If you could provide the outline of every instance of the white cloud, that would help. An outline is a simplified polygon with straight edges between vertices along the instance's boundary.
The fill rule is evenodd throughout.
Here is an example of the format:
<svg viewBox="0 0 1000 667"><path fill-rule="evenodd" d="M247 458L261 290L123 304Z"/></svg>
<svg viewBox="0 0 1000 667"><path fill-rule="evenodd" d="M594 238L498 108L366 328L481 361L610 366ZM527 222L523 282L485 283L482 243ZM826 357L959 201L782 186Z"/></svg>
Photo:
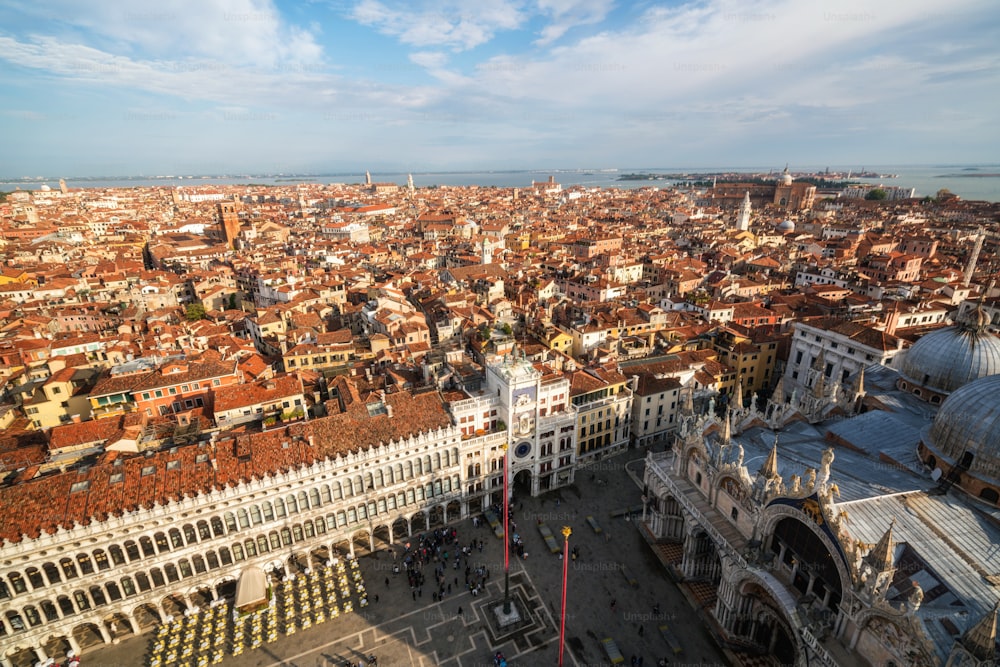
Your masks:
<svg viewBox="0 0 1000 667"><path fill-rule="evenodd" d="M271 0L173 0L165 4L125 3L114 0L93 0L84 4L73 0L52 0L40 5L21 4L22 11L29 16L33 15L81 30L107 50L127 53L133 57L150 58L213 60L233 66L273 67L290 64L320 63L323 53L315 38L316 27L305 28L286 24Z"/></svg>
<svg viewBox="0 0 1000 667"><path fill-rule="evenodd" d="M897 89L894 70L845 73L845 68L865 68L866 49L879 49L888 39L914 26L928 27L982 3L973 0L944 7L933 0L913 0L905 4L906 12L888 5L874 16L869 4L860 0L842 0L833 14L813 4L781 0L758 3L751 8L728 0L714 0L672 8L654 8L635 24L616 31L606 31L551 49L546 57L500 56L478 67L477 83L500 100L530 100L555 107L625 112L683 108L701 103L720 104L754 92L773 106L803 103L816 106L845 106L891 96ZM911 81L925 69L914 60L924 51L923 43L913 42L881 57L900 61L903 79ZM876 69L888 67L888 60L875 65Z"/></svg>
<svg viewBox="0 0 1000 667"><path fill-rule="evenodd" d="M408 108L419 102L423 94L418 87L404 88L360 82L346 83L339 77L328 72L325 67L291 63L274 68L240 67L213 59L146 60L111 54L89 46L65 43L50 37L38 37L23 41L0 36L0 58L15 65L45 72L68 80L75 87L108 90L116 88L160 94L188 101L205 101L248 108L314 110L321 111L334 102L342 109L375 108L386 105Z"/></svg>
<svg viewBox="0 0 1000 667"><path fill-rule="evenodd" d="M551 17L552 22L543 29L541 35L535 44L542 45L547 45L563 36L568 30L576 26L596 24L604 20L614 6L613 0L538 0L538 7L541 12Z"/></svg>
<svg viewBox="0 0 1000 667"><path fill-rule="evenodd" d="M519 3L506 0L478 0L473 3L450 0L418 2L397 2L385 3L378 0L360 0L351 13L351 18L364 25L373 27L384 34L398 38L401 43L419 47L449 47L457 51L468 50L489 42L498 31L518 29L527 18Z"/></svg>
<svg viewBox="0 0 1000 667"><path fill-rule="evenodd" d="M424 67L434 69L441 68L448 62L448 54L438 51L425 51L423 52L417 52L410 54L409 59L414 63Z"/></svg>

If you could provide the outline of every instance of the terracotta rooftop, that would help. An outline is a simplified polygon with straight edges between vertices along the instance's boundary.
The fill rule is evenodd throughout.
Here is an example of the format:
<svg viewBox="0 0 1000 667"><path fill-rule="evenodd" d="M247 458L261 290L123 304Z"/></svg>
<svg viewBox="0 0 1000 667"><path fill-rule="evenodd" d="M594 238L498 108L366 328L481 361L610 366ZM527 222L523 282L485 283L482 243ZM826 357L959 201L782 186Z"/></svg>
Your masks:
<svg viewBox="0 0 1000 667"><path fill-rule="evenodd" d="M372 411L361 401L352 402L343 413L261 433L239 435L219 441L215 445L193 444L156 452L148 456L106 456L97 464L88 469L45 476L0 488L0 507L18 507L18 512L0 513L0 538L13 542L21 541L23 535L36 539L42 532L53 533L59 525L67 528L116 515L220 488L357 451L451 425L441 397L436 391L417 395L401 392L383 396L383 404L391 407L393 418L376 410Z"/></svg>

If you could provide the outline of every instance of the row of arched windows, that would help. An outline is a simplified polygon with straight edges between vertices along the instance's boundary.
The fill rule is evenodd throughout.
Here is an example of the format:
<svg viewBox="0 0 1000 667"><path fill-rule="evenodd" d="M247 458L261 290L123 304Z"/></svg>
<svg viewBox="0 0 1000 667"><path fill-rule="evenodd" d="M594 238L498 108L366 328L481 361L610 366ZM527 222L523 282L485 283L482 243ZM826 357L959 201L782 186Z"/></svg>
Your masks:
<svg viewBox="0 0 1000 667"><path fill-rule="evenodd" d="M322 485L317 488L232 511L178 527L114 544L88 553L84 552L37 566L30 566L23 572L11 572L5 580L0 579L0 599L11 597L50 585L58 584L135 561L243 530L329 503L332 492L329 486ZM416 504L459 489L459 477L455 475L372 500L281 530L280 542L289 543L348 526L403 507ZM285 531L289 533L287 542L284 536Z"/></svg>

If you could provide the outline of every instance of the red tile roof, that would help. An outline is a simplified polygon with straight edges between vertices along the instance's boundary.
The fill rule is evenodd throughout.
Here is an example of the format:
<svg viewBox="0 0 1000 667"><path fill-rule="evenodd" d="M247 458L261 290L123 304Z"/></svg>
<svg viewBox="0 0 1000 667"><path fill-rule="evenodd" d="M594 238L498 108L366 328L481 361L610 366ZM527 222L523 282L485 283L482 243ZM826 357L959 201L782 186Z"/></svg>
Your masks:
<svg viewBox="0 0 1000 667"><path fill-rule="evenodd" d="M45 476L0 488L0 507L17 508L16 512L0 512L0 539L18 543L24 535L36 539L42 532L53 533L59 525L67 528L138 509L259 478L325 459L331 459L374 446L452 425L440 394L431 391L417 395L401 392L382 396L383 403L394 413L370 416L367 404L359 400L350 403L343 413L261 433L235 435L212 444L192 444L144 455L124 456L120 453L109 454L89 469ZM73 484L89 481L89 488L71 492ZM167 463L178 461L177 469L167 470Z"/></svg>

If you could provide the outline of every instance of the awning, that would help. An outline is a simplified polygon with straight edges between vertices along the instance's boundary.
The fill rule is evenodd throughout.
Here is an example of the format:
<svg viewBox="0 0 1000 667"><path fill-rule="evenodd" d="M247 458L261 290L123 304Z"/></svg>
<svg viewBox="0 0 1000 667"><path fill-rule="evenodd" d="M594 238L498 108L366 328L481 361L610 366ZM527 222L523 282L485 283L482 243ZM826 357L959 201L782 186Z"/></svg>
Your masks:
<svg viewBox="0 0 1000 667"><path fill-rule="evenodd" d="M265 574L259 567L251 565L244 568L241 573L237 585L235 603L236 609L241 611L249 607L255 607L267 603L267 579Z"/></svg>

